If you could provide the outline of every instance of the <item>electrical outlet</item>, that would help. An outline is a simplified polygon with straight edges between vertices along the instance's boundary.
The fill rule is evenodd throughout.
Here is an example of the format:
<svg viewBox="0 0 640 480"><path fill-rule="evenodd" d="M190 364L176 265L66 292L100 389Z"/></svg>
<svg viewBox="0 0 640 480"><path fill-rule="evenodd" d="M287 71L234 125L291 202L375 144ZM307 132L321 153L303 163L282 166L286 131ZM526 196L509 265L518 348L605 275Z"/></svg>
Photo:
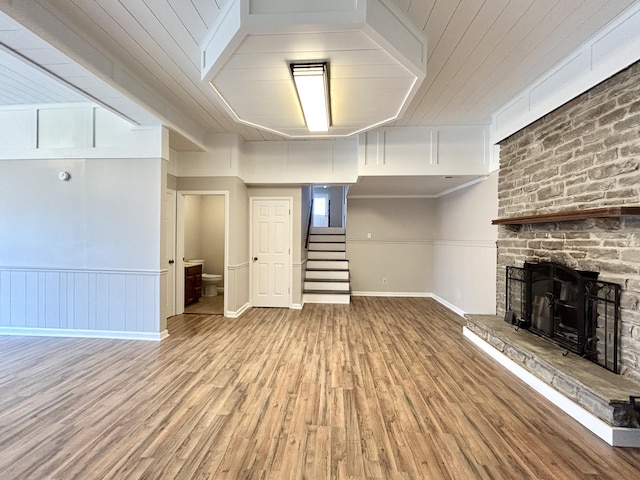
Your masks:
<svg viewBox="0 0 640 480"><path fill-rule="evenodd" d="M385 284L389 283L388 282L387 278L385 277L382 278L382 283Z"/></svg>
<svg viewBox="0 0 640 480"><path fill-rule="evenodd" d="M372 238L372 234L371 233L367 233L367 238L370 239Z"/></svg>

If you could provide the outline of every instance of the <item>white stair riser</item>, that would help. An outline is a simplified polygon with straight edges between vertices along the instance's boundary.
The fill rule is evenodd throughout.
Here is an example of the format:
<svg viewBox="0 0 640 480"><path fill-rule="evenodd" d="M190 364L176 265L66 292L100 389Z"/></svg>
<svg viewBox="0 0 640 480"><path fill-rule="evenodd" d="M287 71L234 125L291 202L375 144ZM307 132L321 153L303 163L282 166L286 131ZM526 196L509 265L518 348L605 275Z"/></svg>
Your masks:
<svg viewBox="0 0 640 480"><path fill-rule="evenodd" d="M348 292L350 291L350 286L349 282L340 282L320 281L322 282L314 281L305 281L304 286L305 290L320 290Z"/></svg>
<svg viewBox="0 0 640 480"><path fill-rule="evenodd" d="M346 252L342 251L329 252L321 251L308 251L308 259L319 259L323 260L334 259L346 259Z"/></svg>
<svg viewBox="0 0 640 480"><path fill-rule="evenodd" d="M340 260L307 260L307 268L310 269L340 270L349 270L349 265L348 261Z"/></svg>
<svg viewBox="0 0 640 480"><path fill-rule="evenodd" d="M341 227L311 227L310 232L310 234L321 234L319 235L328 234L345 234L345 229Z"/></svg>
<svg viewBox="0 0 640 480"><path fill-rule="evenodd" d="M334 304L350 304L350 294L306 294L305 292L303 302L306 303L311 303Z"/></svg>
<svg viewBox="0 0 640 480"><path fill-rule="evenodd" d="M316 243L327 242L331 243L340 242L344 243L346 240L346 235L310 235L310 243Z"/></svg>
<svg viewBox="0 0 640 480"><path fill-rule="evenodd" d="M336 280L349 280L349 271L345 270L341 271L315 271L307 270L305 274L305 280L323 279Z"/></svg>
<svg viewBox="0 0 640 480"><path fill-rule="evenodd" d="M345 251L345 243L309 243L309 251Z"/></svg>

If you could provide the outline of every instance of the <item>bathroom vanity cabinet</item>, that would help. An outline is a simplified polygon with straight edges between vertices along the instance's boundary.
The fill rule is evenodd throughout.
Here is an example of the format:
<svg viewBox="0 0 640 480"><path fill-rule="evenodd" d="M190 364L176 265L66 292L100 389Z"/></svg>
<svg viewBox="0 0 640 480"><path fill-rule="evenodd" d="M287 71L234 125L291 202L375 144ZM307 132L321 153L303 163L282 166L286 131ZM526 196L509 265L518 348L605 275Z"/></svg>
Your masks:
<svg viewBox="0 0 640 480"><path fill-rule="evenodd" d="M185 306L198 301L202 294L202 264L194 265L185 267Z"/></svg>

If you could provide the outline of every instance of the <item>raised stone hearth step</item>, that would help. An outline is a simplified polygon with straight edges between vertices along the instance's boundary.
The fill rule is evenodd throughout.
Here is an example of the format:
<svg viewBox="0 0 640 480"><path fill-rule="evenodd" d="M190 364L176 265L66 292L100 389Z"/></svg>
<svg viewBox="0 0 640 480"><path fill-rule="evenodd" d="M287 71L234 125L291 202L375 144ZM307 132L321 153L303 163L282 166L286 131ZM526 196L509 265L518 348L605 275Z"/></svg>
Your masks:
<svg viewBox="0 0 640 480"><path fill-rule="evenodd" d="M611 426L639 428L637 415L630 401L630 396L640 396L640 384L620 375L615 374L596 364L571 353L565 356L566 350L524 329L516 330L514 326L505 322L501 317L494 315L466 315L468 329L513 361L550 386Z"/></svg>

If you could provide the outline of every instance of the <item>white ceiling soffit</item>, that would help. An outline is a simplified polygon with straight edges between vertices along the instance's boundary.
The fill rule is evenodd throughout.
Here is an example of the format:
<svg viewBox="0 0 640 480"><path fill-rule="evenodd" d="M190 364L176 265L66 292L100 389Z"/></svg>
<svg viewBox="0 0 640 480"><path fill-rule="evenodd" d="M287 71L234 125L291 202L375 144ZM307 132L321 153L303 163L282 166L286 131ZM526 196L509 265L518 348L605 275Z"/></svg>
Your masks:
<svg viewBox="0 0 640 480"><path fill-rule="evenodd" d="M457 176L368 176L360 177L357 183L349 187L348 198L436 198L484 180L486 176L455 175Z"/></svg>
<svg viewBox="0 0 640 480"><path fill-rule="evenodd" d="M292 138L349 136L395 120L402 114L425 78L427 55L426 38L421 30L415 27L393 1L385 0L298 0L294 2L285 0L227 0L202 45L202 78L210 83L223 106L238 122ZM311 133L307 130L291 76L289 65L294 62L328 62L332 120L329 133Z"/></svg>

